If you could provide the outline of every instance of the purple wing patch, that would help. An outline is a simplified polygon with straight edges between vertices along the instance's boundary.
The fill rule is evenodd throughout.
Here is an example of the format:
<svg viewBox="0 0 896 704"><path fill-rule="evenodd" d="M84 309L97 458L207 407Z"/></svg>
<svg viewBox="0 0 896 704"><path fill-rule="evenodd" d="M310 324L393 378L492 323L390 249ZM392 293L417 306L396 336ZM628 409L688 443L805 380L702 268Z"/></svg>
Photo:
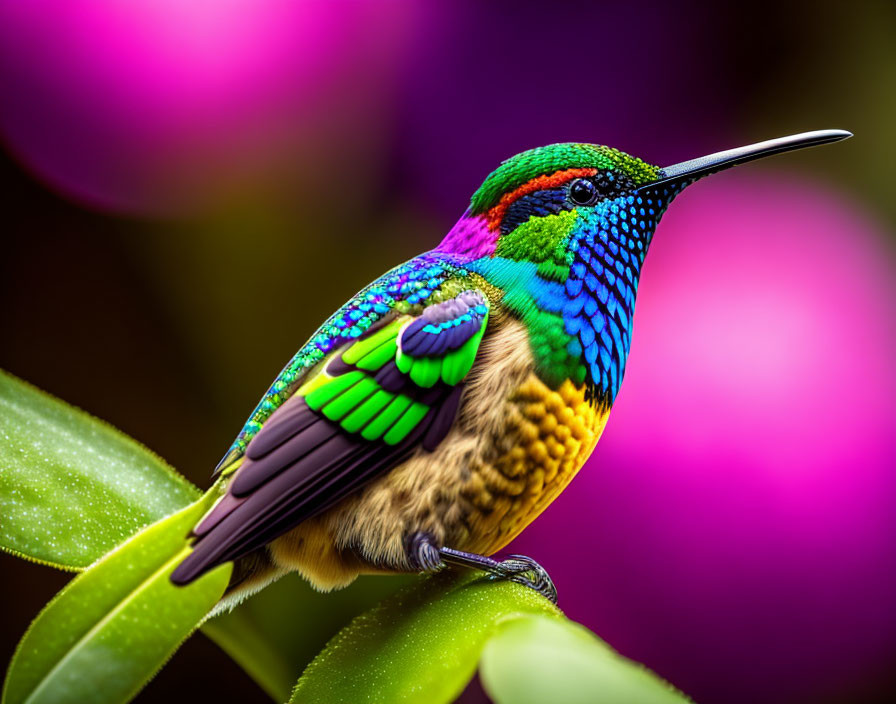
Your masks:
<svg viewBox="0 0 896 704"><path fill-rule="evenodd" d="M391 392L400 392L410 383L408 377L399 370L394 360L386 363L377 373L374 380L385 390Z"/></svg>
<svg viewBox="0 0 896 704"><path fill-rule="evenodd" d="M449 300L427 307L420 316L406 327L399 337L399 345L403 353L414 357L433 356L440 356L449 351L458 349L480 329L488 309L486 300L480 292L469 290Z"/></svg>
<svg viewBox="0 0 896 704"><path fill-rule="evenodd" d="M436 408L432 422L423 437L422 444L423 448L429 451L435 450L448 433L455 420L463 390L463 385L461 384L452 389L448 397Z"/></svg>

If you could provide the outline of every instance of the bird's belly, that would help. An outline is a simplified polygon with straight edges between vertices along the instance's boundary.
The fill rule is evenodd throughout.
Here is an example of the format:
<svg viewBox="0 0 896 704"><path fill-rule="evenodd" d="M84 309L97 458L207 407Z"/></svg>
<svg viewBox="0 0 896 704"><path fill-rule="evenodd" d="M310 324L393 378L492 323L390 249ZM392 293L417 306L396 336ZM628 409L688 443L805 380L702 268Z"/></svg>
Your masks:
<svg viewBox="0 0 896 704"><path fill-rule="evenodd" d="M585 389L567 381L554 391L536 377L526 329L516 321L506 320L483 341L473 370L466 383L463 400L452 429L432 453L419 448L410 458L320 515L306 521L271 546L276 563L299 570L320 589L343 585L362 572L414 570L406 554L406 537L418 531L430 533L439 544L462 550L491 555L509 542L559 495L590 455L606 423L609 410L585 401Z"/></svg>
<svg viewBox="0 0 896 704"><path fill-rule="evenodd" d="M506 426L499 453L485 452L473 465L469 480L464 483L460 494L470 506L467 519L468 535L462 549L483 554L492 554L510 542L560 494L590 456L607 421L609 409L596 407L585 400L585 389L567 380L556 390L551 390L532 373L505 401Z"/></svg>

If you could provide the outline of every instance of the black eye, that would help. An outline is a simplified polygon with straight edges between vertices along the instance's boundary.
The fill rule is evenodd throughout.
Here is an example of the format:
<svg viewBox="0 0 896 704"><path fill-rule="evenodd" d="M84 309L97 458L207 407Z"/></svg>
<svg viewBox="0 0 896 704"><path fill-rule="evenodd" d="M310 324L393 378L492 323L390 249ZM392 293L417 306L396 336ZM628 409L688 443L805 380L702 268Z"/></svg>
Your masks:
<svg viewBox="0 0 896 704"><path fill-rule="evenodd" d="M587 179L576 179L570 184L569 191L569 196L571 201L579 205L588 205L593 203L597 195L597 189L594 183Z"/></svg>

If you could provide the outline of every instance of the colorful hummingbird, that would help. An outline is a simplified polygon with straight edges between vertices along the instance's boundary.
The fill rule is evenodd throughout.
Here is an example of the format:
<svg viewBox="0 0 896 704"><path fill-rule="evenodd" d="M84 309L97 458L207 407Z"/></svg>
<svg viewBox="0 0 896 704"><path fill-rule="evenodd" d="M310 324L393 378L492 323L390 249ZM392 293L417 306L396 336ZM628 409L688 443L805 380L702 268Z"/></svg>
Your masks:
<svg viewBox="0 0 896 704"><path fill-rule="evenodd" d="M236 561L229 596L245 596L285 572L297 571L319 590L340 589L365 573L436 571L447 563L477 568L526 584L556 601L556 591L545 571L532 559L515 555L500 563L488 557L505 546L555 499L589 458L604 428L621 384L630 347L636 292L644 260L660 217L680 190L707 174L770 155L848 138L848 131L824 130L784 137L660 168L610 147L576 143L556 144L525 151L502 163L473 195L468 209L437 247L389 271L353 297L320 327L277 377L218 466L220 499L193 530L193 549L171 575L172 582L185 585L219 564Z"/></svg>

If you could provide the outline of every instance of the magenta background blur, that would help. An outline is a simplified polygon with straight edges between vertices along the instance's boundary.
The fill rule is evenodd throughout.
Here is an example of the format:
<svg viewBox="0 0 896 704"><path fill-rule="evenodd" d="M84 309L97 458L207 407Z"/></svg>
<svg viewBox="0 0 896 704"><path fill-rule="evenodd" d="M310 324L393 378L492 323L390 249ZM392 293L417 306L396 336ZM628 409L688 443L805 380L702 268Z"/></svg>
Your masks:
<svg viewBox="0 0 896 704"><path fill-rule="evenodd" d="M599 448L575 482L510 548L542 561L559 586L562 608L626 655L644 663L701 702L884 702L894 698L896 646L896 202L892 197L896 112L896 8L884 2L822 12L815 3L589 3L289 2L285 0L132 0L0 2L0 133L6 151L0 169L4 198L0 294L3 316L0 366L105 419L157 450L201 486L255 402L285 361L335 307L378 273L439 242L485 175L509 154L543 143L574 140L610 144L661 165L771 137L818 128L846 128L857 135L847 142L746 166L696 184L674 203L658 229L640 286L632 355L619 399ZM199 678L204 695L263 701L263 695L212 646L197 637L142 696L158 701ZM4 624L0 653L6 660L31 618L66 578L3 555Z"/></svg>

